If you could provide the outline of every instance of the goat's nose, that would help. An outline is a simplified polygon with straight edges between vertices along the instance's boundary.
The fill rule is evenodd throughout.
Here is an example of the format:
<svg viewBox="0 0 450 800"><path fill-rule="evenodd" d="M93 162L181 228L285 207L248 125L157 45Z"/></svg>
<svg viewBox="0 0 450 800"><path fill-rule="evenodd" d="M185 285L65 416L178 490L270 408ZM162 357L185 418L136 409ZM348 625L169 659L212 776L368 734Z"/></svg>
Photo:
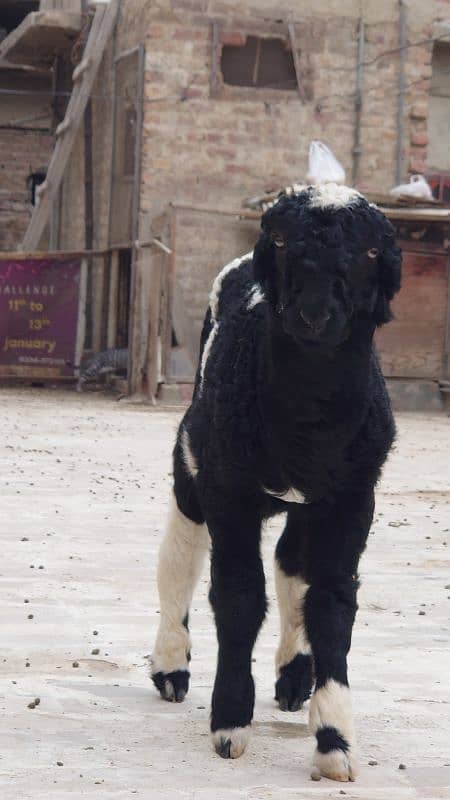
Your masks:
<svg viewBox="0 0 450 800"><path fill-rule="evenodd" d="M321 332L325 328L326 324L330 318L330 314L326 312L323 314L318 316L316 315L314 316L310 314L306 313L301 309L300 312L300 316L307 326L317 333Z"/></svg>

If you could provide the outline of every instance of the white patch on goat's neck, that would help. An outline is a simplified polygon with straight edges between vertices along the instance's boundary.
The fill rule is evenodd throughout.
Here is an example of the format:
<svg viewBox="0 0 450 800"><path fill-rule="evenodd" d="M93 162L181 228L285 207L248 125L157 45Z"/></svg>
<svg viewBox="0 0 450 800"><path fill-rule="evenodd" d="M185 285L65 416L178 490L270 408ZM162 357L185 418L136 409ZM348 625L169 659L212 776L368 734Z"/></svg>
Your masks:
<svg viewBox="0 0 450 800"><path fill-rule="evenodd" d="M218 332L219 326L219 321L218 319L220 294L224 278L233 270L238 268L242 262L253 256L253 251L252 251L239 258L235 259L225 266L221 270L214 280L210 296L210 304L212 326L203 350L200 366L200 375L199 394L201 397L206 366L214 340Z"/></svg>
<svg viewBox="0 0 450 800"><path fill-rule="evenodd" d="M246 307L248 311L252 310L255 306L265 301L266 298L261 286L259 284L255 284L252 288L249 294L249 298Z"/></svg>
<svg viewBox="0 0 450 800"><path fill-rule="evenodd" d="M306 498L302 492L295 488L291 487L291 488L282 493L277 492L266 488L264 488L264 492L277 498L285 502L302 503L307 503Z"/></svg>
<svg viewBox="0 0 450 800"><path fill-rule="evenodd" d="M223 281L229 272L239 267L242 262L252 257L254 251L251 251L240 258L236 258L225 266L221 270L214 280L210 296L210 304L212 319L217 321L218 315L220 294Z"/></svg>
<svg viewBox="0 0 450 800"><path fill-rule="evenodd" d="M181 448L185 465L188 472L191 477L194 478L198 475L198 465L194 455L191 448L190 443L189 434L186 428L183 428L181 435Z"/></svg>
<svg viewBox="0 0 450 800"><path fill-rule="evenodd" d="M327 183L311 187L310 192L311 192L308 204L309 208L316 208L320 209L333 208L337 209L350 206L360 201L364 197L356 189L334 183Z"/></svg>

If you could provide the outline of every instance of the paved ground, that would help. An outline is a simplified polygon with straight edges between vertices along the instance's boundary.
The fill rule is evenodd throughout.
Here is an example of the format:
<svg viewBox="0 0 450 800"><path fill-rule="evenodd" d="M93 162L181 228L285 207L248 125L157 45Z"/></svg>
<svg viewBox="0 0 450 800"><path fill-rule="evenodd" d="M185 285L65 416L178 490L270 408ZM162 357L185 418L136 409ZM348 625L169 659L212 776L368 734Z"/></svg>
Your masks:
<svg viewBox="0 0 450 800"><path fill-rule="evenodd" d="M257 700L253 738L247 753L239 761L223 761L212 753L208 736L208 712L215 662L215 636L207 600L207 573L199 586L192 615L193 644L193 687L184 705L170 705L158 699L147 677L147 662L157 623L155 568L170 482L170 451L178 415L127 405L100 396L4 389L0 393L3 436L0 446L2 494L0 516L2 593L0 612L3 650L0 691L0 797L4 800L131 797L198 800L348 798L379 800L450 798L450 662L449 653L450 571L450 421L447 417L401 416L398 451L392 456L378 497L378 514L361 569L363 582L350 666L360 750L361 776L356 784L313 783L308 775L313 743L307 732L305 711L290 716L277 710L273 701L273 662L277 633L271 561L279 523L270 527L265 534L270 612L254 653ZM39 696L40 704L33 710L27 705Z"/></svg>

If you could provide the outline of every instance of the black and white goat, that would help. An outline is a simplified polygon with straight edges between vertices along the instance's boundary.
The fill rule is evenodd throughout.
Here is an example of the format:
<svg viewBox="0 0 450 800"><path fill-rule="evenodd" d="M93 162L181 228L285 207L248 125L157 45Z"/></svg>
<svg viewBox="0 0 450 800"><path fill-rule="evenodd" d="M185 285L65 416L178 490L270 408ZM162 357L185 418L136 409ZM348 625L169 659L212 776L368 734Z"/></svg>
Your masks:
<svg viewBox="0 0 450 800"><path fill-rule="evenodd" d="M346 662L357 605L358 563L366 542L374 511L374 488L395 434L389 400L371 343L376 327L390 320L389 302L400 287L401 257L390 222L356 190L331 184L306 189L280 199L262 218L262 232L253 252L228 264L215 279L202 334L200 358L193 401L180 426L174 453L174 499L157 569L162 614L151 666L153 680L163 699L180 702L188 691L190 651L188 613L193 590L211 541L211 600L216 622L219 649L217 671L212 698L211 727L215 749L224 758L241 756L248 741L254 705L254 685L251 673L251 652L266 611L264 572L260 554L261 525L267 517L287 511L286 525L276 548L275 572L282 633L276 656L276 698L282 710L297 711L310 696L310 725L318 742L313 762L325 777L352 781L356 775L355 746Z"/></svg>

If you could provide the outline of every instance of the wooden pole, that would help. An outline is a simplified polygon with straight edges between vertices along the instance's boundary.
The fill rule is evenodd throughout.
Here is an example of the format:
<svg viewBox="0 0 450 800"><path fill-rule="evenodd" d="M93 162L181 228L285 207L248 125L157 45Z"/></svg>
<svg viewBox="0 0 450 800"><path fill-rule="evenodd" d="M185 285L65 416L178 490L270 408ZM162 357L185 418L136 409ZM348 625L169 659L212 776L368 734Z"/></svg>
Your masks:
<svg viewBox="0 0 450 800"><path fill-rule="evenodd" d="M35 207L23 241L23 250L30 250L37 249L45 228L49 221L51 206L56 197L71 153L73 148L102 58L106 45L114 27L119 6L121 0L110 0L109 5L97 5L85 50L85 57L90 59L90 63L74 86L66 112L66 116L71 123L65 131L57 140L50 163L45 183L41 192L40 203Z"/></svg>

